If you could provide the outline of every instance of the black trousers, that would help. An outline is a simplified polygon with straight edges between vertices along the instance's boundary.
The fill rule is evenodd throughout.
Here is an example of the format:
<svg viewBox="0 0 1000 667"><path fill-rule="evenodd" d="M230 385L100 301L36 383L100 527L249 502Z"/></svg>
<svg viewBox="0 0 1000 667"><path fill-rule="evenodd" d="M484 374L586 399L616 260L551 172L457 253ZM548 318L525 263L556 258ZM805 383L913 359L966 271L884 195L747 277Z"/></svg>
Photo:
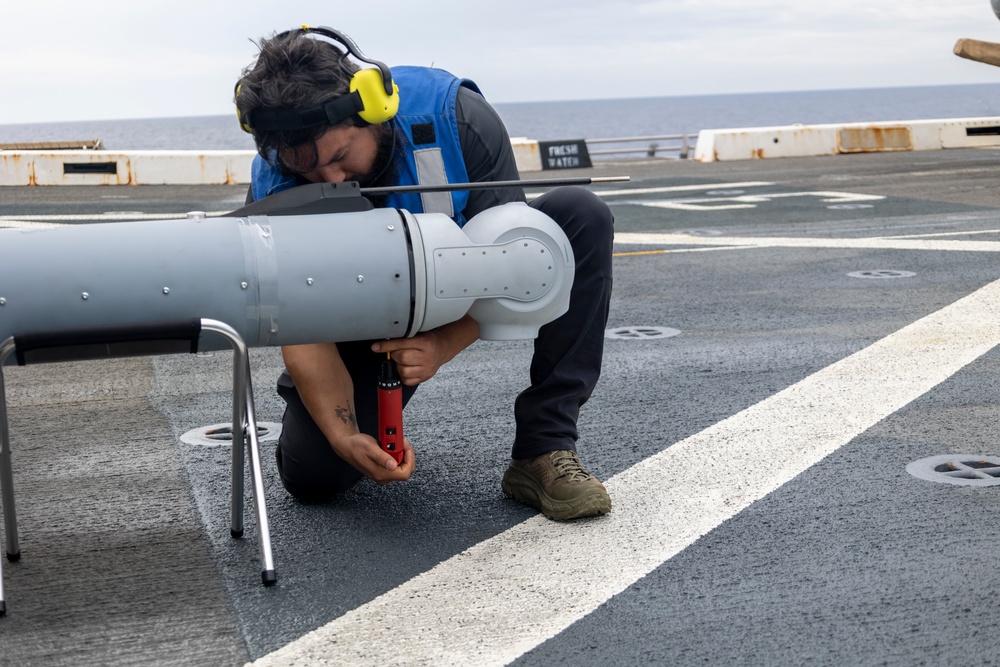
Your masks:
<svg viewBox="0 0 1000 667"><path fill-rule="evenodd" d="M514 410L516 429L512 458L530 458L554 450L575 449L578 438L577 423L581 407L591 395L601 372L604 339L612 288L612 264L613 218L607 205L590 191L572 186L549 191L529 204L548 215L565 231L573 249L576 266L568 313L542 327L535 341L530 370L530 386L515 399ZM354 486L362 474L336 455L305 407L287 371L279 377L277 391L287 403L276 453L277 464L284 487L293 495L305 501L322 501ZM360 431L377 438L377 377L383 356L370 351L371 341L338 343L339 352L353 380L356 415ZM404 387L404 407L417 387Z"/></svg>

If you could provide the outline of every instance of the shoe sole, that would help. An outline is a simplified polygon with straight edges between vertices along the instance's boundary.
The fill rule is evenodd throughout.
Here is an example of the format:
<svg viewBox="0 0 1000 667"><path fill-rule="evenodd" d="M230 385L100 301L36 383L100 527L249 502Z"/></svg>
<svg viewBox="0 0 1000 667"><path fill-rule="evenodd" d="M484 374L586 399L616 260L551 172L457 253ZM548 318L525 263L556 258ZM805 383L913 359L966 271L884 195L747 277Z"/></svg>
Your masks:
<svg viewBox="0 0 1000 667"><path fill-rule="evenodd" d="M597 492L572 500L559 500L547 495L534 478L515 468L509 468L502 480L501 487L506 496L540 510L547 517L553 520L562 521L607 514L611 511L610 498L605 494Z"/></svg>

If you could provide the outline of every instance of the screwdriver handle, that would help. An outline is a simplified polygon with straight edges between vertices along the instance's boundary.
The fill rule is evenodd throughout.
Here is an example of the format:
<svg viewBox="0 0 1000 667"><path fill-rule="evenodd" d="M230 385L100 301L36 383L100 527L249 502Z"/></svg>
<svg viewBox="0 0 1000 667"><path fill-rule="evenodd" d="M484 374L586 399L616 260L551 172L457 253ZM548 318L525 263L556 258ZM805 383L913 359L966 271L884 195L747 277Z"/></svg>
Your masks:
<svg viewBox="0 0 1000 667"><path fill-rule="evenodd" d="M380 447L392 456L397 464L401 464L403 459L402 383L394 361L387 359L382 363L378 381L378 439Z"/></svg>

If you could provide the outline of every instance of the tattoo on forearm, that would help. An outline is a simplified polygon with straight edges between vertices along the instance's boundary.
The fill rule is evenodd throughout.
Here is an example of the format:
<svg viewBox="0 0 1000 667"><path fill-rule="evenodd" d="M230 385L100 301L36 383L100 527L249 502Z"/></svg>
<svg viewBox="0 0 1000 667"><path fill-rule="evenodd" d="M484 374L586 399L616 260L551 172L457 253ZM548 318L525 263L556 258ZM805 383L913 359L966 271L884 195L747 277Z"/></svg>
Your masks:
<svg viewBox="0 0 1000 667"><path fill-rule="evenodd" d="M351 408L349 407L338 406L335 410L336 415L343 423L351 426L357 430L358 427L356 416Z"/></svg>

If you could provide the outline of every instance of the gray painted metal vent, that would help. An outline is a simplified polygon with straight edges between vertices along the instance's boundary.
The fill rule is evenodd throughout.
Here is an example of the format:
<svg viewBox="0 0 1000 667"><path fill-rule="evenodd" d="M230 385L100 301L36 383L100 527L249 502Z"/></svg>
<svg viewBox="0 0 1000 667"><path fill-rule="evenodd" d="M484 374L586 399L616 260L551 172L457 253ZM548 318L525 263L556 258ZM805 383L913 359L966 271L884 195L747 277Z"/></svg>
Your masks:
<svg viewBox="0 0 1000 667"><path fill-rule="evenodd" d="M223 423L200 427L189 431L180 436L180 440L187 444L212 447L231 446L233 438L231 422ZM277 440L281 432L281 424L268 422L257 422L257 429L258 441Z"/></svg>
<svg viewBox="0 0 1000 667"><path fill-rule="evenodd" d="M890 279L914 277L916 273L907 271L884 269L868 270L852 272L847 274L849 277L865 279Z"/></svg>
<svg viewBox="0 0 1000 667"><path fill-rule="evenodd" d="M605 333L606 338L633 340L660 338L667 338L675 336L681 333L680 330L666 327L642 326L627 326L607 329Z"/></svg>
<svg viewBox="0 0 1000 667"><path fill-rule="evenodd" d="M929 481L956 485L973 486L1000 486L1000 457L980 455L957 455L949 454L925 458L911 463L906 467L906 471L915 477Z"/></svg>

